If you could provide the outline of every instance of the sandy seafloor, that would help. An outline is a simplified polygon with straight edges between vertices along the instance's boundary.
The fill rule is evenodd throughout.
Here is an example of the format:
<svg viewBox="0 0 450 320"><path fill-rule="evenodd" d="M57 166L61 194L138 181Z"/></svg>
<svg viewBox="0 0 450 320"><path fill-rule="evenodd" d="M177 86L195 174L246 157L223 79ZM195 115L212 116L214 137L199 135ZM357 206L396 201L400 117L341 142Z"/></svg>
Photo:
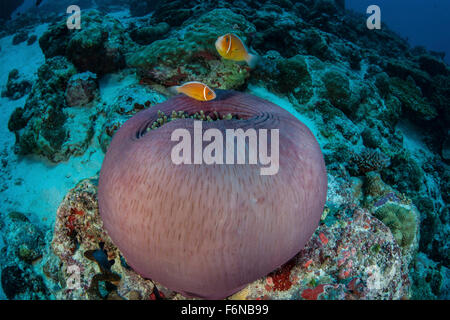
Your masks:
<svg viewBox="0 0 450 320"><path fill-rule="evenodd" d="M15 100L0 97L0 156L2 160L0 164L0 212L5 213L15 211L24 212L32 222L42 226L47 230L53 228L58 207L67 192L75 186L80 180L94 176L99 172L104 156L97 139L93 138L89 147L83 156L71 157L68 161L54 164L42 157L32 156L18 156L13 151L15 140L14 134L8 130L8 121L15 108L24 106L28 95L24 95L21 99ZM14 68L18 69L22 78L33 81L37 80L37 70L44 63L45 59L37 41L29 46L25 41L17 45L12 45L13 34L0 39L0 91L5 88L9 72ZM322 146L326 141L317 130L313 120L305 117L298 113L286 97L282 97L270 92L265 88L249 85L248 92L270 101L284 108L308 126ZM138 82L137 78L132 76L124 77L120 74L110 74L100 79L100 103L113 101L119 89ZM398 126L404 136L404 146L409 149L418 160L429 151L426 146L421 140L417 128L408 123L401 122ZM129 19L129 12L121 11L110 14L123 22ZM48 24L39 26L34 32L39 38L47 29ZM0 299L6 299L5 295L0 285ZM0 247L4 244L0 236Z"/></svg>

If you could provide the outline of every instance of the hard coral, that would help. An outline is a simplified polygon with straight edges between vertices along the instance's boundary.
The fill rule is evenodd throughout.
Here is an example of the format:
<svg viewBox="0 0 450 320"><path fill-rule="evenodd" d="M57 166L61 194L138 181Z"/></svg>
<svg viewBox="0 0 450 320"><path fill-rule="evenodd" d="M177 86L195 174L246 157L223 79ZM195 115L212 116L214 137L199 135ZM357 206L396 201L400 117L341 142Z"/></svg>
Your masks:
<svg viewBox="0 0 450 320"><path fill-rule="evenodd" d="M390 228L395 238L398 243L402 248L406 248L410 246L416 238L416 235L418 231L418 223L416 214L413 209L407 208L395 203L388 203L375 210L374 215Z"/></svg>
<svg viewBox="0 0 450 320"><path fill-rule="evenodd" d="M178 85L182 82L189 81L201 81L212 87L219 87L223 89L238 88L244 86L249 76L249 69L244 65L222 60L216 53L214 43L218 36L231 32L235 33L242 38L245 43L248 34L255 31L255 27L246 21L244 17L228 9L216 9L204 14L191 24L188 23L165 39L155 41L146 46L128 54L126 59L128 66L137 68L142 79L164 85ZM239 27L234 29L234 25Z"/></svg>
<svg viewBox="0 0 450 320"><path fill-rule="evenodd" d="M364 174L373 171L379 171L389 166L391 160L387 156L377 149L366 148L360 153L352 153L352 157L350 161L356 166L356 171L360 174Z"/></svg>

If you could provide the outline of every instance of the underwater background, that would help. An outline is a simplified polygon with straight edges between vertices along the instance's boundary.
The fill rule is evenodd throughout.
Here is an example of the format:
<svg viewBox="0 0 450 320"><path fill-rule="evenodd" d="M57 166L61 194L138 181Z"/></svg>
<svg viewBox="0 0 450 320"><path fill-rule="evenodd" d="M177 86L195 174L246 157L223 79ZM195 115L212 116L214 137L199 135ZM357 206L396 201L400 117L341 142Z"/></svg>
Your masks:
<svg viewBox="0 0 450 320"><path fill-rule="evenodd" d="M449 1L268 0L264 1L180 0L169 1L121 0L60 0L26 1L2 0L0 13L0 237L1 299L186 299L182 295L137 275L128 265L103 228L98 213L96 180L111 138L121 125L139 111L152 107L170 97L169 87L192 81L201 81L212 88L231 89L259 96L284 108L308 126L318 140L325 158L328 177L328 195L320 225L303 250L288 263L234 295L230 299L450 299L449 201L450 197L450 80ZM260 59L255 68L221 58L214 46L216 38L230 32L237 34ZM381 30L368 30L366 8L372 4L381 6ZM81 30L68 30L66 7L75 4L81 8ZM80 286L72 288L69 284L74 264L81 270Z"/></svg>

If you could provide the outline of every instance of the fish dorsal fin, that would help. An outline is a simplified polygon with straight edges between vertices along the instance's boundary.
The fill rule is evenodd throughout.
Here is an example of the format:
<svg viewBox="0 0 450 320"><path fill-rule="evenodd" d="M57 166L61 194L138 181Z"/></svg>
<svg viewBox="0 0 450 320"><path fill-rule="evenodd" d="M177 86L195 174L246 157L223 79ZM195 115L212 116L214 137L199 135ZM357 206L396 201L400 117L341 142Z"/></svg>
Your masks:
<svg viewBox="0 0 450 320"><path fill-rule="evenodd" d="M191 84L198 84L206 86L204 83L197 81L188 81L190 82L186 82L181 85L182 86L188 85Z"/></svg>

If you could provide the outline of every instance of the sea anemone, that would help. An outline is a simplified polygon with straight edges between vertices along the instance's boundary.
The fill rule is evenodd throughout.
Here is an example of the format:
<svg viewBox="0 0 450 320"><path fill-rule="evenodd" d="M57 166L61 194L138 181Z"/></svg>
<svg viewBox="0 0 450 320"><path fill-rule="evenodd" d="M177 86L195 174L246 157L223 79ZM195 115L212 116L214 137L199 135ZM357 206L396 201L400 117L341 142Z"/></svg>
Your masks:
<svg viewBox="0 0 450 320"><path fill-rule="evenodd" d="M286 262L299 252L310 238L318 225L326 199L327 179L323 156L316 140L308 128L288 112L270 102L251 95L230 91L217 90L217 99L203 103L180 95L138 113L124 124L113 137L100 172L98 196L100 214L105 228L131 267L145 278L149 278L185 295L213 299L227 297L251 282L269 273ZM213 127L225 135L225 129L279 129L279 171L273 175L261 175L260 166L247 164L174 164L170 157L175 143L170 138L175 129L187 129L192 135L196 119L203 120L203 132ZM245 145L248 152L248 140Z"/></svg>

